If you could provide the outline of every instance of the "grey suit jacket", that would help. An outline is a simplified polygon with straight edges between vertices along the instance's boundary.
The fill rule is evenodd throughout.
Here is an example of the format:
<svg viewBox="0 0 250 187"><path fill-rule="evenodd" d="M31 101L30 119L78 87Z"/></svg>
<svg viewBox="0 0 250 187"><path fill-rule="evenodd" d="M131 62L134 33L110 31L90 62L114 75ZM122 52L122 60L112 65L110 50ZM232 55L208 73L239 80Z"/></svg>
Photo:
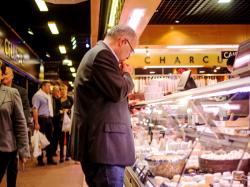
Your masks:
<svg viewBox="0 0 250 187"><path fill-rule="evenodd" d="M30 156L28 140L28 134L26 122L24 115L23 110L21 99L19 94L17 90L13 88L7 87L3 85L0 85L0 151L3 152L12 152L16 150L18 150L20 156L23 157L28 157Z"/></svg>
<svg viewBox="0 0 250 187"><path fill-rule="evenodd" d="M127 166L133 164L135 160L134 140L133 139L131 127L130 114L128 108L127 96L134 87L132 79L128 73L120 73L119 64L113 53L110 50L103 42L99 42L96 46L87 52L83 58L78 69L75 81L74 110L72 122L72 140L71 145L73 158L84 163L88 162Z"/></svg>

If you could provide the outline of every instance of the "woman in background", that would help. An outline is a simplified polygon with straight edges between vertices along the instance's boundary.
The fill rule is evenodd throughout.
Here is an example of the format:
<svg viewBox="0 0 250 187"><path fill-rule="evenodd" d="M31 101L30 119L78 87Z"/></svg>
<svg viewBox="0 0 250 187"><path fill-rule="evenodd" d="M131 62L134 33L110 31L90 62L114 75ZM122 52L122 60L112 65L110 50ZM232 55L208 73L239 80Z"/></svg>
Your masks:
<svg viewBox="0 0 250 187"><path fill-rule="evenodd" d="M0 184L6 171L8 172L7 177L7 187L16 187L16 182L18 170L17 165L18 160L17 159L17 155L19 155L19 159L23 162L26 162L26 159L30 157L30 152L29 148L28 135L27 125L23 110L22 103L18 90L10 87L5 86L1 83L5 75L2 73L2 69L0 67Z"/></svg>
<svg viewBox="0 0 250 187"><path fill-rule="evenodd" d="M68 95L68 87L64 84L63 83L60 87L61 92L61 96L60 100L61 104L61 108L60 113L62 114L61 116L61 120L63 124L64 111L65 112L66 112L70 118L71 114L71 110L73 103L73 98L69 96ZM61 163L64 162L64 141L66 137L66 156L65 161L70 160L70 149L69 145L70 139L70 132L65 132L61 131L60 140L59 139L60 149L60 161Z"/></svg>

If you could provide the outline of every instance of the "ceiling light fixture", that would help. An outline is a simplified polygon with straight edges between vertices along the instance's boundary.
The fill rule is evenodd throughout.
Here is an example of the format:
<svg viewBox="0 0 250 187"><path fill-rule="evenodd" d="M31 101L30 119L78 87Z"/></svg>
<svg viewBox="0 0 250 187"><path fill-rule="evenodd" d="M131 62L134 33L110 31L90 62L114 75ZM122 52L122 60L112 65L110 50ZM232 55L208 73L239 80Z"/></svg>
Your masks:
<svg viewBox="0 0 250 187"><path fill-rule="evenodd" d="M175 23L180 23L180 21L178 20L176 20Z"/></svg>
<svg viewBox="0 0 250 187"><path fill-rule="evenodd" d="M45 2L43 1L45 0L35 0L36 3L40 11L43 12L48 11L48 9Z"/></svg>
<svg viewBox="0 0 250 187"><path fill-rule="evenodd" d="M67 58L63 59L62 63L63 65L67 65L71 63L72 65L72 60L70 60L66 57Z"/></svg>
<svg viewBox="0 0 250 187"><path fill-rule="evenodd" d="M48 24L48 26L52 34L59 34L59 31L58 31L56 23L53 21L49 21Z"/></svg>
<svg viewBox="0 0 250 187"><path fill-rule="evenodd" d="M134 9L132 13L128 22L128 26L129 26L135 30L136 30L136 29L138 26L142 17L143 17L145 13L145 9Z"/></svg>
<svg viewBox="0 0 250 187"><path fill-rule="evenodd" d="M33 31L29 28L28 27L28 32L30 35L34 35Z"/></svg>
<svg viewBox="0 0 250 187"><path fill-rule="evenodd" d="M76 44L76 40L73 40L72 45L75 45Z"/></svg>
<svg viewBox="0 0 250 187"><path fill-rule="evenodd" d="M228 3L232 0L218 0L218 3L222 3L220 4L224 3Z"/></svg>
<svg viewBox="0 0 250 187"><path fill-rule="evenodd" d="M215 49L220 48L237 49L238 47L238 45L173 45L171 46L166 46L166 48L171 49Z"/></svg>
<svg viewBox="0 0 250 187"><path fill-rule="evenodd" d="M46 53L46 57L50 58L50 55L47 51Z"/></svg>
<svg viewBox="0 0 250 187"><path fill-rule="evenodd" d="M66 54L66 49L64 45L59 45L59 50L61 54Z"/></svg>
<svg viewBox="0 0 250 187"><path fill-rule="evenodd" d="M85 46L87 47L85 48L87 48L91 47L90 46L87 42Z"/></svg>
<svg viewBox="0 0 250 187"><path fill-rule="evenodd" d="M75 68L74 67L70 67L70 70L73 74L75 72Z"/></svg>
<svg viewBox="0 0 250 187"><path fill-rule="evenodd" d="M73 45L72 49L74 50L77 46L77 44Z"/></svg>
<svg viewBox="0 0 250 187"><path fill-rule="evenodd" d="M70 62L68 62L67 66L72 66L73 65L71 59Z"/></svg>
<svg viewBox="0 0 250 187"><path fill-rule="evenodd" d="M72 73L72 76L75 77L76 77L76 73Z"/></svg>
<svg viewBox="0 0 250 187"><path fill-rule="evenodd" d="M74 42L76 40L75 37L76 36L72 36L71 38L71 42Z"/></svg>

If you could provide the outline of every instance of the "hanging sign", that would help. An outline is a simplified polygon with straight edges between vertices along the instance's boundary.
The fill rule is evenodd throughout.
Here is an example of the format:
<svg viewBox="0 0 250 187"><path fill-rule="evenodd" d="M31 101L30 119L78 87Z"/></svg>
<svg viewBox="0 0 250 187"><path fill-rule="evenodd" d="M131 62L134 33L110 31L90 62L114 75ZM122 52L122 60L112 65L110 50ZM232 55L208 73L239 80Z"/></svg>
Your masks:
<svg viewBox="0 0 250 187"><path fill-rule="evenodd" d="M226 67L226 60L222 58L220 54L179 54L153 55L147 56L143 54L134 54L126 61L134 67L155 66L198 66L211 67L215 66Z"/></svg>

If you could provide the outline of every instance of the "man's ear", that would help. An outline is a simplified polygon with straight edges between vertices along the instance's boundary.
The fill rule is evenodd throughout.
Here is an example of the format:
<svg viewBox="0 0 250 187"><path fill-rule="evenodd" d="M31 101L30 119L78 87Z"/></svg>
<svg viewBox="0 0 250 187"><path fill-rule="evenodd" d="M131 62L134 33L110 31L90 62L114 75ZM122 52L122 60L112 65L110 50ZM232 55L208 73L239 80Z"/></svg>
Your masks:
<svg viewBox="0 0 250 187"><path fill-rule="evenodd" d="M123 37L120 37L118 40L118 46L120 47L124 44L125 40Z"/></svg>

